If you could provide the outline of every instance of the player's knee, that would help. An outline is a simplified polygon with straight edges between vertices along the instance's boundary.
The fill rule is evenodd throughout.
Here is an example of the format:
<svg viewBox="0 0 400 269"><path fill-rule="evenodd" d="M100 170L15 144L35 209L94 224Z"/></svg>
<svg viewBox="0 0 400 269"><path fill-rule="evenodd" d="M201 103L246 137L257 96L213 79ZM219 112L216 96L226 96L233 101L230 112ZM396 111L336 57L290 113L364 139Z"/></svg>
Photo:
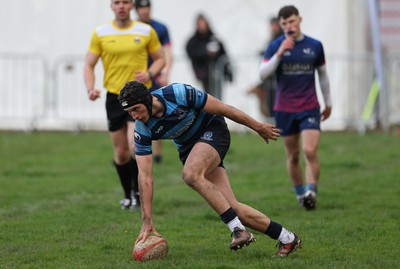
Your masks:
<svg viewBox="0 0 400 269"><path fill-rule="evenodd" d="M123 164L129 161L131 154L129 150L129 148L124 149L120 148L115 150L115 159L117 163L122 164Z"/></svg>
<svg viewBox="0 0 400 269"><path fill-rule="evenodd" d="M304 155L306 159L311 160L316 159L317 157L317 150L315 148L305 147L304 146L303 151Z"/></svg>
<svg viewBox="0 0 400 269"><path fill-rule="evenodd" d="M290 163L294 164L298 164L300 160L299 155L299 154L297 151L296 153L292 153L288 155L288 159Z"/></svg>
<svg viewBox="0 0 400 269"><path fill-rule="evenodd" d="M199 176L191 169L184 169L182 172L182 178L187 185L193 188L195 188L196 184L198 181Z"/></svg>

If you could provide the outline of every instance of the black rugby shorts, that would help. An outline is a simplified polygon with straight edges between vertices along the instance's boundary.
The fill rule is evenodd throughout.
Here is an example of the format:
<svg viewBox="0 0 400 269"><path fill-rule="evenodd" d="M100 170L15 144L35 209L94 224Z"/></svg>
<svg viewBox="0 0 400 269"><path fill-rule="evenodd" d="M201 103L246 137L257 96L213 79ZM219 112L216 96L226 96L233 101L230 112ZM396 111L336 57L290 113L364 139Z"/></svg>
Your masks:
<svg viewBox="0 0 400 269"><path fill-rule="evenodd" d="M219 116L214 116L209 123L204 129L199 132L198 138L189 143L178 148L180 161L184 164L194 145L198 142L203 142L208 144L214 148L218 153L221 159L220 167L224 167L223 165L223 161L227 153L230 146L231 138L227 125L223 117Z"/></svg>

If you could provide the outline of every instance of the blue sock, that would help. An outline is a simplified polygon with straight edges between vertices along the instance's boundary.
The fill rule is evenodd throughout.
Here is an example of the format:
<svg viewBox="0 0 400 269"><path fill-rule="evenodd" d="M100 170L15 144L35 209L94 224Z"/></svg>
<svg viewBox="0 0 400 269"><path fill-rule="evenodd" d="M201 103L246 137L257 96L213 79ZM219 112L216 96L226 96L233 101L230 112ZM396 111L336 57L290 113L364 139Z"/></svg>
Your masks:
<svg viewBox="0 0 400 269"><path fill-rule="evenodd" d="M294 189L297 196L302 196L305 192L306 191L303 185L303 184L299 185L294 186Z"/></svg>
<svg viewBox="0 0 400 269"><path fill-rule="evenodd" d="M315 192L316 194L317 192L317 185L315 184L307 183L306 188L306 190L311 190Z"/></svg>

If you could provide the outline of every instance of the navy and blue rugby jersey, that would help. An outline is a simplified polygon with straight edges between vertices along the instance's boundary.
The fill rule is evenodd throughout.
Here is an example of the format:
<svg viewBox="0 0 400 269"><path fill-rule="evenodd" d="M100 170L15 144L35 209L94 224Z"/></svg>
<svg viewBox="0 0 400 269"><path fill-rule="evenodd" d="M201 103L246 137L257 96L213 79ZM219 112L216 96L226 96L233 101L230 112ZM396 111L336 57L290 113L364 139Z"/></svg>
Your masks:
<svg viewBox="0 0 400 269"><path fill-rule="evenodd" d="M201 131L208 123L213 116L203 110L207 100L207 94L204 92L186 84L174 83L151 92L158 100L162 102L165 108L164 115L160 118L152 117L145 123L136 120L135 129L135 153L138 155L148 155L152 153L151 145L153 140L166 139L172 139L177 146L195 141Z"/></svg>
<svg viewBox="0 0 400 269"><path fill-rule="evenodd" d="M321 42L305 35L303 39L295 42L295 48L285 51L276 70L277 84L277 89L274 108L275 111L292 112L299 112L312 109L319 108L320 106L317 98L315 80L315 69L325 64L325 59L324 50ZM269 61L278 50L285 37L283 35L272 41L265 52L263 61Z"/></svg>
<svg viewBox="0 0 400 269"><path fill-rule="evenodd" d="M170 45L170 39L168 30L166 26L166 25L152 19L151 19L149 23L153 28L156 32L159 38L159 40L162 45L163 46Z"/></svg>
<svg viewBox="0 0 400 269"><path fill-rule="evenodd" d="M151 19L149 22L149 23L156 32L160 42L163 47L166 46L170 46L171 44L168 29L165 25L155 20ZM149 54L148 65L150 67L153 61L150 55Z"/></svg>

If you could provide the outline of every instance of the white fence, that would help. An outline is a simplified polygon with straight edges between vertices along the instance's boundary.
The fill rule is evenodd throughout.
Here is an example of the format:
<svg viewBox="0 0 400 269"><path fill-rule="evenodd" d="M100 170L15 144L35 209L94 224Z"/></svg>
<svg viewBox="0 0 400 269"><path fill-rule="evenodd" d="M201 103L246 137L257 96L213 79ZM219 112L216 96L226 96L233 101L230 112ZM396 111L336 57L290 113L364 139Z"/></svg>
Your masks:
<svg viewBox="0 0 400 269"><path fill-rule="evenodd" d="M51 65L43 55L37 54L18 54L0 53L0 130L21 130L25 131L40 130L106 130L106 118L104 104L106 91L102 92L102 98L94 103L88 100L83 80L83 55L69 55L57 58ZM327 55L328 69L331 85L334 108L332 116L322 128L335 130L357 129L360 123L362 112L368 96L374 76L374 69L372 61L372 55L365 54L351 55ZM235 79L231 85L225 85L222 100L246 111L251 115L262 120L255 97L247 95L246 91L257 82L257 71L260 59L254 55L245 55L240 57L236 57L233 63ZM389 100L387 104L379 102L375 113L368 123L369 128L376 128L383 116L391 124L400 124L400 80L398 74L400 74L400 55L391 55L385 63ZM193 84L199 86L192 76L187 76L191 71L189 63L185 57L175 57L172 80ZM101 85L103 73L99 63L96 69L97 86ZM381 114L382 106L386 106L388 115Z"/></svg>
<svg viewBox="0 0 400 269"><path fill-rule="evenodd" d="M49 65L41 54L8 54L4 53L0 55L0 116L1 128L13 128L19 125L19 122L24 123L26 128L32 128L39 119L45 117L48 106L47 92L49 72Z"/></svg>

